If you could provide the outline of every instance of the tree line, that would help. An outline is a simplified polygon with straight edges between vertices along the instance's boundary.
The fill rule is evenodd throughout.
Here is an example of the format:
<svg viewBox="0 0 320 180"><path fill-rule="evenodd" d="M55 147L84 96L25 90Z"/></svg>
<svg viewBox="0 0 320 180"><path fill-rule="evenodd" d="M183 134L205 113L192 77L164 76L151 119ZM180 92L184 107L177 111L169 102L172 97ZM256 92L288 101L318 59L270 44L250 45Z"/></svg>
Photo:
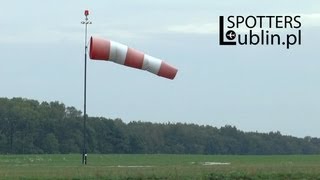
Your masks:
<svg viewBox="0 0 320 180"><path fill-rule="evenodd" d="M193 124L177 123L155 123L136 121L128 123L124 123L121 119L110 119L102 117L87 117L86 141L88 152L93 153L159 153L182 154L294 154L316 154L320 153L320 139L310 137L300 138L283 135L279 132L260 133L256 132L244 132L233 126L227 125L220 128ZM5 154L22 154L81 153L83 145L83 117L82 112L73 107L66 107L63 103L57 102L39 102L35 100L20 98L0 98L0 153Z"/></svg>

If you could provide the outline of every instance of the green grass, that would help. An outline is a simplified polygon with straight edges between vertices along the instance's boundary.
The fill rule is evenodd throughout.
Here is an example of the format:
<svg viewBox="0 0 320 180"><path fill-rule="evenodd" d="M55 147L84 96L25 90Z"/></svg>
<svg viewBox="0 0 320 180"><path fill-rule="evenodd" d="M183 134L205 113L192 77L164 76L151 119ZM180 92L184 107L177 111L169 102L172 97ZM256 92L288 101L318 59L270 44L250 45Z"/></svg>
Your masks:
<svg viewBox="0 0 320 180"><path fill-rule="evenodd" d="M88 165L85 166L81 165L81 155L72 154L70 155L0 155L0 179L320 179L320 155L301 155L279 156L235 156L213 155L107 155L89 154L88 159ZM231 163L228 165L204 165L204 162L212 162Z"/></svg>

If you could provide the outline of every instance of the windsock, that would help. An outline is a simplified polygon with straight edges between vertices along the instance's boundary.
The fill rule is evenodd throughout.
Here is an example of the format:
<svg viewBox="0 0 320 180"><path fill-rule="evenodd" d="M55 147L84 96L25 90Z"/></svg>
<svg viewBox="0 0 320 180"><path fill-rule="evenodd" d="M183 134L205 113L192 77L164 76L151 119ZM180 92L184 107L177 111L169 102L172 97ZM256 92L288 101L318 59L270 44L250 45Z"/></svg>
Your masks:
<svg viewBox="0 0 320 180"><path fill-rule="evenodd" d="M174 67L161 60L143 53L127 46L117 42L112 41L105 39L95 37L91 37L90 44L90 58L94 60L100 60L111 61L116 63L134 68L145 70L157 75L163 77L170 79L174 79L178 70Z"/></svg>

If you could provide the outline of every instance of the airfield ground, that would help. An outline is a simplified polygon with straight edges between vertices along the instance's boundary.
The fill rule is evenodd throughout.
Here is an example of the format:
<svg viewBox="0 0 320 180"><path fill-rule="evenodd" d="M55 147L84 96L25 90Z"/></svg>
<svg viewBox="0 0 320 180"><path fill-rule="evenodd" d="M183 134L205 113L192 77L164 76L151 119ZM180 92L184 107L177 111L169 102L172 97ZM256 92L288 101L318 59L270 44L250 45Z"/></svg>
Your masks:
<svg viewBox="0 0 320 180"><path fill-rule="evenodd" d="M67 155L0 155L0 179L320 179L320 155L289 155L267 156L251 156L217 155L146 155L110 155L88 154L88 164L85 166L81 165L81 154L69 154Z"/></svg>

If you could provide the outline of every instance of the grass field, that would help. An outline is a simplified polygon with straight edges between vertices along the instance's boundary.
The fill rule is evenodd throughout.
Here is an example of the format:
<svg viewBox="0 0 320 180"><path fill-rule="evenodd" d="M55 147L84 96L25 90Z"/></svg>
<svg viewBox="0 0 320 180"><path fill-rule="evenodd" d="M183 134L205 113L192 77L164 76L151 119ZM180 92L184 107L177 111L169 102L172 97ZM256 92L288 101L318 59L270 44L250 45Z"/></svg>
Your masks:
<svg viewBox="0 0 320 180"><path fill-rule="evenodd" d="M85 166L81 165L81 155L73 154L69 155L0 155L0 179L320 179L320 155L307 155L273 156L235 156L213 155L107 155L89 154L88 159L88 164Z"/></svg>

